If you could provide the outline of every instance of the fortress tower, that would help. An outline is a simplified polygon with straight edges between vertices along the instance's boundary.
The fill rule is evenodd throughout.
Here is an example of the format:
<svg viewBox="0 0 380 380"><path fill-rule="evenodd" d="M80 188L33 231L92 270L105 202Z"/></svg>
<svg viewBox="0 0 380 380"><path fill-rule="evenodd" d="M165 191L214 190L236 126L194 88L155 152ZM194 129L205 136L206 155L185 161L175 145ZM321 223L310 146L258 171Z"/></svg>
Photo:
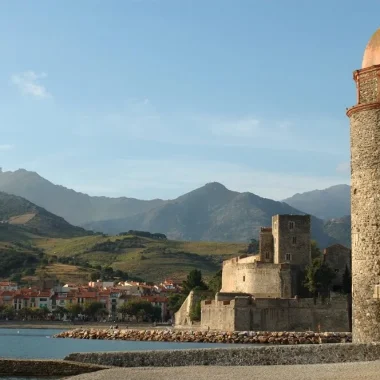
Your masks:
<svg viewBox="0 0 380 380"><path fill-rule="evenodd" d="M311 220L310 215L276 215L272 217L273 242L274 250L274 264L287 263L301 267L299 268L303 268L311 263Z"/></svg>
<svg viewBox="0 0 380 380"><path fill-rule="evenodd" d="M371 38L365 50L361 69L355 71L353 75L357 91L357 104L346 112L350 120L351 162L351 191L352 251L353 311L353 338L355 343L367 343L380 340L380 300L374 298L374 293L380 281L380 28Z"/></svg>

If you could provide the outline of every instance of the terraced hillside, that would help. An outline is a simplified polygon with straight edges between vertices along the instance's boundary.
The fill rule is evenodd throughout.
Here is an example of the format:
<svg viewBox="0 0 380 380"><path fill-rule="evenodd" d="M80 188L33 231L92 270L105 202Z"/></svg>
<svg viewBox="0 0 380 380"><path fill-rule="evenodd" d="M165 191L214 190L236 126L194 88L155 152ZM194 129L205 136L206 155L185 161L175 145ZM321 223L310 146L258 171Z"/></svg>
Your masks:
<svg viewBox="0 0 380 380"><path fill-rule="evenodd" d="M27 233L31 233L51 237L64 237L83 236L91 233L80 227L77 227L70 224L61 217L55 215L21 197L1 192L0 193L0 219L1 225L17 225Z"/></svg>
<svg viewBox="0 0 380 380"><path fill-rule="evenodd" d="M73 226L63 219L20 197L0 192L0 278L23 278L29 281L39 277L55 277L61 281L86 282L90 279L92 273L112 268L131 277L138 277L148 281L159 281L167 277L183 280L193 268L201 269L205 277L209 277L219 270L223 260L246 251L248 244L221 243L213 242L192 242L167 240L165 235L138 231L118 236L108 236L87 231L82 228Z"/></svg>
<svg viewBox="0 0 380 380"><path fill-rule="evenodd" d="M222 260L241 254L246 251L248 245L241 243L195 242L189 242L166 240L158 240L132 235L108 237L97 235L65 239L48 239L38 238L33 240L34 244L49 257L62 261L62 258L69 258L71 263L87 263L93 267L111 267L115 270L121 270L149 281L159 281L167 277L179 280L185 279L186 275L194 268L202 270L205 277L210 277L221 268Z"/></svg>

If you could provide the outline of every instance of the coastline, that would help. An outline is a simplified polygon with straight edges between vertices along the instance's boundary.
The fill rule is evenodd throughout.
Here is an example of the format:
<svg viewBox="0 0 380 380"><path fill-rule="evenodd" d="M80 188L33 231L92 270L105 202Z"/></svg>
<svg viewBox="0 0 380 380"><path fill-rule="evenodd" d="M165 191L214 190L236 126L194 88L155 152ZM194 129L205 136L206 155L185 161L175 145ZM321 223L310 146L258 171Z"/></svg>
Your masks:
<svg viewBox="0 0 380 380"><path fill-rule="evenodd" d="M60 329L64 330L83 329L108 329L111 325L115 325L115 323L109 322L104 323L98 322L79 322L71 323L73 322L53 321L0 321L0 329ZM118 325L120 329L147 329L151 330L156 329L167 329L168 326L153 326L149 323L145 324L132 324L120 323Z"/></svg>

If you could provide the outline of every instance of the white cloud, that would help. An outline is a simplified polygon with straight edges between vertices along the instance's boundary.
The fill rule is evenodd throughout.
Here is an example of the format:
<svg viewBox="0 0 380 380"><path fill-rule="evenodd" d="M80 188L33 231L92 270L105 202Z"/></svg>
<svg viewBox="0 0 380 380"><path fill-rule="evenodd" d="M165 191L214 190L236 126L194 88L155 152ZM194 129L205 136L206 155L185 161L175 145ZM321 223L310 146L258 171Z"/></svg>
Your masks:
<svg viewBox="0 0 380 380"><path fill-rule="evenodd" d="M7 144L0 144L0 152L3 151L8 151L13 149L13 145Z"/></svg>
<svg viewBox="0 0 380 380"><path fill-rule="evenodd" d="M336 145L319 137L309 136L316 128L308 121L308 129L304 127L305 122L284 120L271 120L267 118L258 118L254 114L238 117L221 117L213 115L201 115L193 113L171 111L167 113L157 110L149 99L130 100L122 109L105 112L101 110L95 114L81 115L74 128L74 133L83 137L117 136L126 140L153 141L159 143L168 143L183 146L197 146L248 147L284 151L324 153L335 155L337 151ZM324 125L332 125L324 121L320 121ZM312 122L318 125L317 121Z"/></svg>
<svg viewBox="0 0 380 380"><path fill-rule="evenodd" d="M42 73L38 74L33 71L28 71L20 73L11 75L11 82L25 95L30 95L39 98L48 98L52 96L47 90L45 86L40 83L41 79L47 78L47 73Z"/></svg>

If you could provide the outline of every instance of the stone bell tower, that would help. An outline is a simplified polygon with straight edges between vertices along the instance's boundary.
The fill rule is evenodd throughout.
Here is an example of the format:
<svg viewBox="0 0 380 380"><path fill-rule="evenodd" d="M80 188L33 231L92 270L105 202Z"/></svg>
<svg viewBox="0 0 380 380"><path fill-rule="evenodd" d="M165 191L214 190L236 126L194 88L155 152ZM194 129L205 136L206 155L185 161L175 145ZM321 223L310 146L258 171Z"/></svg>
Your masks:
<svg viewBox="0 0 380 380"><path fill-rule="evenodd" d="M361 69L354 71L353 77L356 84L357 104L346 111L350 121L351 169L351 217L352 227L351 231L352 239L352 284L353 314L352 318L353 332L353 342L358 343L380 342L380 301L377 297L380 281L380 30L379 28L371 38L365 50Z"/></svg>

